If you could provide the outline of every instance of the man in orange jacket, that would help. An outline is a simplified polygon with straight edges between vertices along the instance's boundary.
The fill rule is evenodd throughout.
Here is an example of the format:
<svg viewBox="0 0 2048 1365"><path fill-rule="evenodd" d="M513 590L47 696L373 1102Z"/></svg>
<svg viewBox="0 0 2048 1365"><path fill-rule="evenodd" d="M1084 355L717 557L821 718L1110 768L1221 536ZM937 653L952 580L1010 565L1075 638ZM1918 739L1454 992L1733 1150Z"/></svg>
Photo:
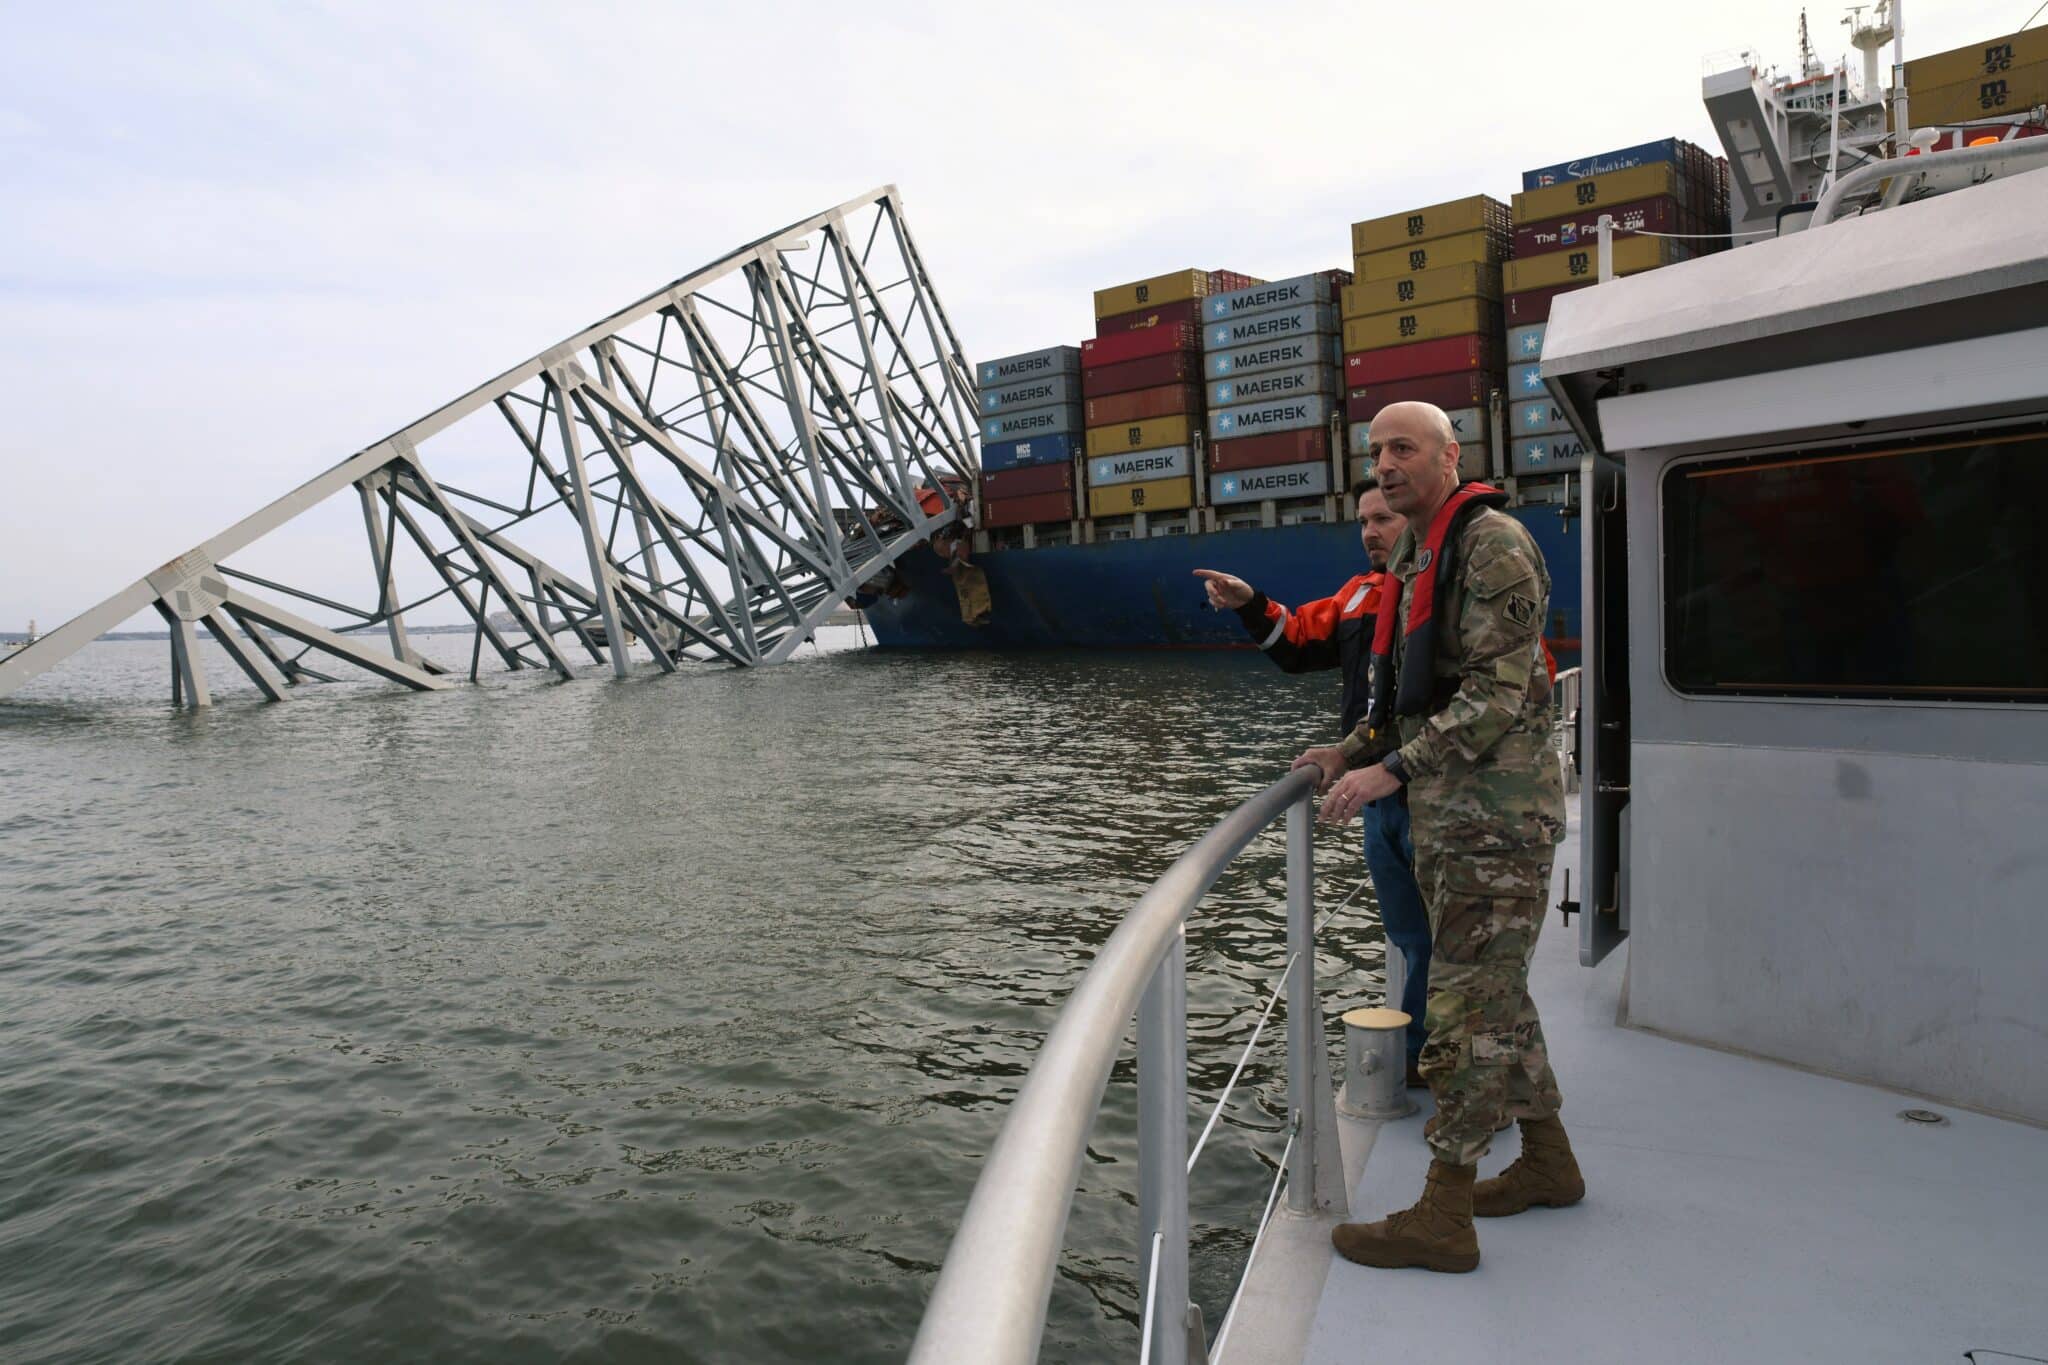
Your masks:
<svg viewBox="0 0 2048 1365"><path fill-rule="evenodd" d="M1375 620L1381 602L1387 559L1407 522L1390 508L1377 480L1369 477L1355 485L1361 540L1372 571L1350 578L1334 595L1290 610L1232 575L1200 569L1212 608L1236 610L1251 637L1279 667L1290 674L1338 667L1343 673L1342 730L1349 734L1364 717L1370 701L1369 679ZM1407 971L1400 1006L1411 1018L1406 1037L1408 1084L1420 1087L1419 1057L1426 1035L1424 1022L1432 939L1425 902L1417 880L1406 793L1405 788L1369 804L1363 813L1365 855L1390 949L1400 953Z"/></svg>

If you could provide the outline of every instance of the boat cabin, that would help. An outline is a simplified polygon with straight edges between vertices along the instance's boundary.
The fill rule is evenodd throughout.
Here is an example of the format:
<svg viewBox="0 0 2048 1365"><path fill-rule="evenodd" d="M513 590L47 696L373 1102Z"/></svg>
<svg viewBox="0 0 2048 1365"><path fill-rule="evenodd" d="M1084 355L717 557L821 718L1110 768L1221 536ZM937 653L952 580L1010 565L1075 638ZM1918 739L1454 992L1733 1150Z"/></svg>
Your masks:
<svg viewBox="0 0 2048 1365"><path fill-rule="evenodd" d="M1583 700L1576 741L1586 800L1578 876L1580 959L1590 966L1627 937L1626 1019L1637 1027L2040 1123L2048 1116L2048 648L2048 176L2035 170L1560 297L1545 339L1541 374L1591 450L1585 479Z"/></svg>

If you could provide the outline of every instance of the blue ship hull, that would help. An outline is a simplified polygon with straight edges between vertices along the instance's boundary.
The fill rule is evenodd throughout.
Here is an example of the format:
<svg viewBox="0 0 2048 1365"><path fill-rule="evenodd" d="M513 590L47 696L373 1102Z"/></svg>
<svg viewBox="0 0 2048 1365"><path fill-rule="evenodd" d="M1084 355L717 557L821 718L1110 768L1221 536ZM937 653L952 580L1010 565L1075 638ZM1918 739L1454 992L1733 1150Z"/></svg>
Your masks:
<svg viewBox="0 0 2048 1365"><path fill-rule="evenodd" d="M910 592L872 605L866 615L879 645L890 648L1023 650L1058 648L1247 648L1247 636L1233 613L1211 611L1194 568L1230 571L1289 605L1330 595L1367 565L1356 525L1346 522L987 552L972 559L987 575L993 607L989 623L975 628L962 622L952 584L931 551L920 549L900 562ZM1535 535L1550 568L1553 590L1547 633L1561 668L1577 663L1580 571L1578 521L1565 522L1554 507L1530 506L1512 511Z"/></svg>

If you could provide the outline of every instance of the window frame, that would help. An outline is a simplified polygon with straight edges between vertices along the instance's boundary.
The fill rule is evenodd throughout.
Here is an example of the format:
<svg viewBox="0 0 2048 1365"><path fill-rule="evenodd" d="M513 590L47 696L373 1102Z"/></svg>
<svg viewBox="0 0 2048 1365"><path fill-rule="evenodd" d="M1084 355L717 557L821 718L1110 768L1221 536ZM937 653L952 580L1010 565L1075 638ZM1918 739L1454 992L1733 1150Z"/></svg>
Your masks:
<svg viewBox="0 0 2048 1365"><path fill-rule="evenodd" d="M1879 689L1818 684L1808 687L1744 685L1706 688L1681 683L1673 673L1674 635L1671 616L1677 579L1676 550L1672 529L1675 480L1690 477L1702 464L1740 469L1879 457L1895 451L1958 449L1968 446L2048 439L2048 413L2034 413L1995 422L1963 422L1921 428L1857 434L1813 435L1803 440L1774 442L1765 446L1692 452L1664 463L1655 473L1656 588L1655 611L1658 675L1668 692L1686 702L1991 709L1999 711L2048 711L2048 688L2024 691L2002 688L1940 687Z"/></svg>

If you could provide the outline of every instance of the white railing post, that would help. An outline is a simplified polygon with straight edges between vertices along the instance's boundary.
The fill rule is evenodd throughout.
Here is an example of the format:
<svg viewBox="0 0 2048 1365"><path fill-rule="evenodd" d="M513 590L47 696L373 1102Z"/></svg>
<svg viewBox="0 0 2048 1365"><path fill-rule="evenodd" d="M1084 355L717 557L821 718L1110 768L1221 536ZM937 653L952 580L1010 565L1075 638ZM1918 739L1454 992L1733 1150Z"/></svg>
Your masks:
<svg viewBox="0 0 2048 1365"><path fill-rule="evenodd" d="M1312 839L1312 797L1306 794L1286 811L1288 946L1291 963L1288 984L1288 1099L1290 1123L1297 1133L1287 1166L1287 1209L1296 1215L1314 1216L1347 1209L1337 1138L1334 1095L1329 1073L1315 965Z"/></svg>
<svg viewBox="0 0 2048 1365"><path fill-rule="evenodd" d="M1613 234L1614 219L1610 214L1602 213L1597 222L1598 259L1597 264L1597 283L1610 282L1614 277L1613 252Z"/></svg>
<svg viewBox="0 0 2048 1365"><path fill-rule="evenodd" d="M1144 1345L1148 1361L1164 1365L1188 1365L1190 1298L1188 1284L1188 1173L1185 927L1174 933L1141 998L1138 1011L1140 1282L1151 1285L1157 1303L1150 1317L1151 1340Z"/></svg>

